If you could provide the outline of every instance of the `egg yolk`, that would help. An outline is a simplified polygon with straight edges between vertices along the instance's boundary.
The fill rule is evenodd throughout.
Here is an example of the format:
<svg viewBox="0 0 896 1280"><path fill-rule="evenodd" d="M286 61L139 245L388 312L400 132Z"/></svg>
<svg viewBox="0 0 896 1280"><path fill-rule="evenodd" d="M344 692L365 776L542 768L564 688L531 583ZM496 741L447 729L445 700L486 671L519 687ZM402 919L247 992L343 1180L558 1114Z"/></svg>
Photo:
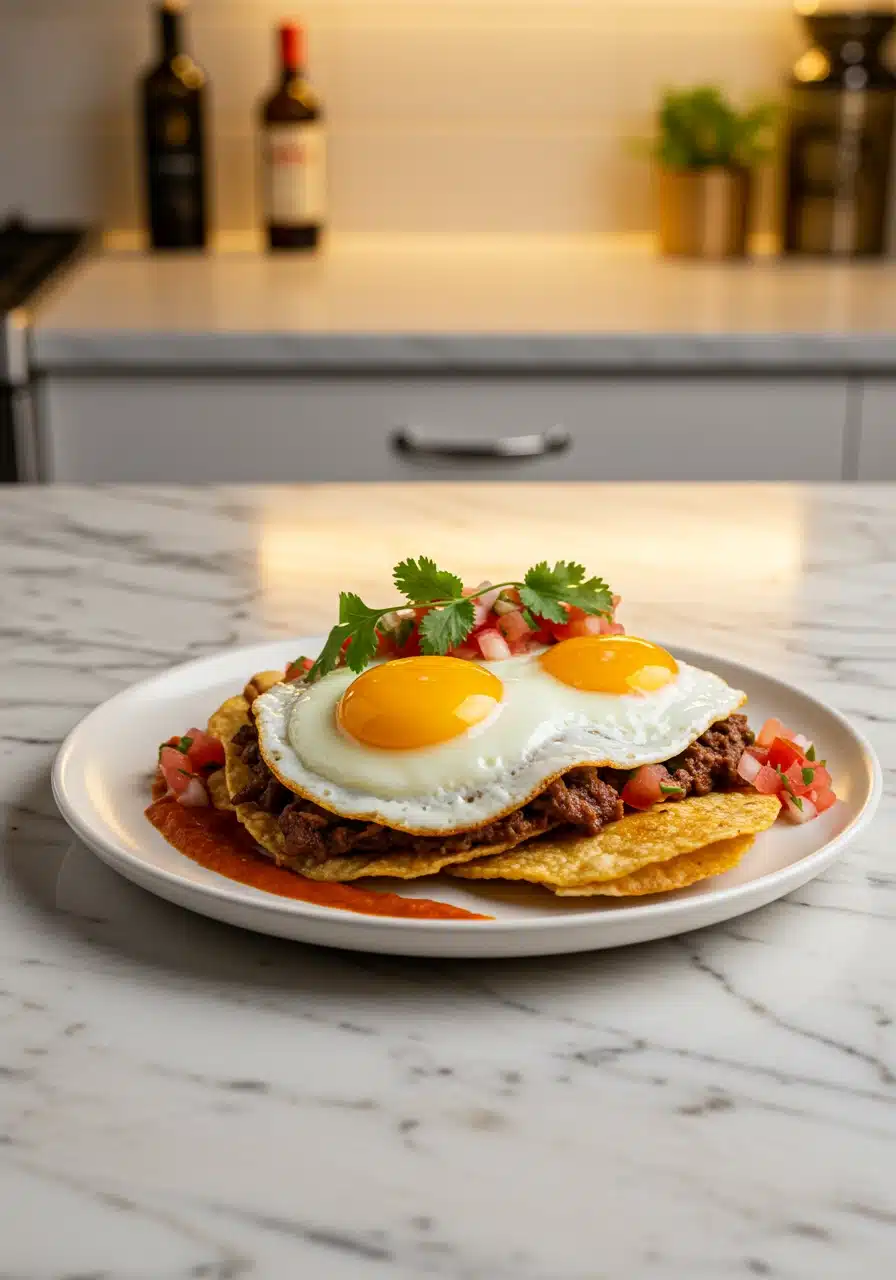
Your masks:
<svg viewBox="0 0 896 1280"><path fill-rule="evenodd" d="M503 684L496 676L475 663L451 657L421 656L395 660L369 668L348 687L337 705L337 724L344 733L366 746L395 750L406 750L431 746L451 740L490 716L503 697Z"/></svg>
<svg viewBox="0 0 896 1280"><path fill-rule="evenodd" d="M679 668L671 654L651 642L632 636L585 636L568 639L546 650L539 658L542 668L563 684L585 691L617 695L654 692L675 679Z"/></svg>

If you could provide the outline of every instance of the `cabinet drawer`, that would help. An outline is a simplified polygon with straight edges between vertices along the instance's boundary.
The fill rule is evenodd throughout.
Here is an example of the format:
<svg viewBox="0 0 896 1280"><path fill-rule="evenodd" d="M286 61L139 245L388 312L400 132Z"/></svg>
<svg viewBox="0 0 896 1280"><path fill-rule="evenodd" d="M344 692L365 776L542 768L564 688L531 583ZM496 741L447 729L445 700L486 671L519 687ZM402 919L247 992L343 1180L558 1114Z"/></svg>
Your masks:
<svg viewBox="0 0 896 1280"><path fill-rule="evenodd" d="M857 478L861 481L896 481L896 379L867 379L862 386Z"/></svg>
<svg viewBox="0 0 896 1280"><path fill-rule="evenodd" d="M191 377L161 378L51 378L42 389L42 423L49 478L70 481L236 481L269 482L444 479L521 480L711 480L840 479L846 414L846 380L703 378L557 378Z"/></svg>

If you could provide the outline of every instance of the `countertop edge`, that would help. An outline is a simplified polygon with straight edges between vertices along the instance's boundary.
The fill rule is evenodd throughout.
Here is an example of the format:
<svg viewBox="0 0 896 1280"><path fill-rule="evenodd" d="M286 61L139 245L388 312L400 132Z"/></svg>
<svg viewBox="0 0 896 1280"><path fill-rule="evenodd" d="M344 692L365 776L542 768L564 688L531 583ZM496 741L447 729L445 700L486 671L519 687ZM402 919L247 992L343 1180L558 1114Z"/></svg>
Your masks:
<svg viewBox="0 0 896 1280"><path fill-rule="evenodd" d="M37 375L53 375L203 373L227 374L363 372L459 373L592 373L655 372L686 373L739 372L848 374L874 372L896 375L896 335L877 333L560 333L376 333L150 332L71 331L40 327L30 334L31 365Z"/></svg>

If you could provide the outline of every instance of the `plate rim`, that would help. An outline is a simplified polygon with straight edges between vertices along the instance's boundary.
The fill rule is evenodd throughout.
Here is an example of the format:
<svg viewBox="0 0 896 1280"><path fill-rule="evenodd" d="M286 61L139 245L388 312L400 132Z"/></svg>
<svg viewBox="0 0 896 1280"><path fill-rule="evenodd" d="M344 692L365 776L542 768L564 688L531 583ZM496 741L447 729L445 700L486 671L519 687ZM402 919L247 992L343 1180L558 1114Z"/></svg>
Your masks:
<svg viewBox="0 0 896 1280"><path fill-rule="evenodd" d="M600 921L625 920L634 926L646 920L667 921L696 910L696 904L728 905L789 884L794 890L813 878L811 869L821 870L874 819L883 791L883 773L877 754L864 733L833 705L787 680L741 660L674 643L671 649L708 662L721 661L807 700L835 719L860 748L867 771L868 788L862 806L847 826L818 849L781 868L741 884L710 891L706 898L684 898L627 905L622 912L605 911L534 919L441 920L368 915L270 895L270 901L252 902L227 885L200 885L171 870L149 864L137 854L120 847L86 821L67 795L64 774L91 722L117 702L192 669L255 650L294 644L287 636L259 641L249 645L233 646L165 668L118 691L88 712L67 734L55 756L51 776L53 798L68 827L96 854L114 868L130 867L142 875L139 883L156 878L189 894L216 899L241 910L269 912L277 916L352 925L386 935L397 932L457 935L503 935L559 929L572 932L600 927ZM304 644L323 641L323 636L299 636ZM789 891L785 888L764 900L771 901Z"/></svg>

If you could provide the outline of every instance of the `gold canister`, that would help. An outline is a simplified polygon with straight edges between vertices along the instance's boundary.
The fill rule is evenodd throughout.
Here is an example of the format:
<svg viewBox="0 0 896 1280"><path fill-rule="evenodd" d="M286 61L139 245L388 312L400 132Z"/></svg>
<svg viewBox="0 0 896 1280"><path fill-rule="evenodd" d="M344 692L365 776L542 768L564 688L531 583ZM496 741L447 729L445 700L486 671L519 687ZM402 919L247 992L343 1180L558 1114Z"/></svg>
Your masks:
<svg viewBox="0 0 896 1280"><path fill-rule="evenodd" d="M719 259L746 255L752 184L752 175L748 169L715 167L706 169L678 170L660 167L658 173L659 215L659 240L662 253L667 255Z"/></svg>

